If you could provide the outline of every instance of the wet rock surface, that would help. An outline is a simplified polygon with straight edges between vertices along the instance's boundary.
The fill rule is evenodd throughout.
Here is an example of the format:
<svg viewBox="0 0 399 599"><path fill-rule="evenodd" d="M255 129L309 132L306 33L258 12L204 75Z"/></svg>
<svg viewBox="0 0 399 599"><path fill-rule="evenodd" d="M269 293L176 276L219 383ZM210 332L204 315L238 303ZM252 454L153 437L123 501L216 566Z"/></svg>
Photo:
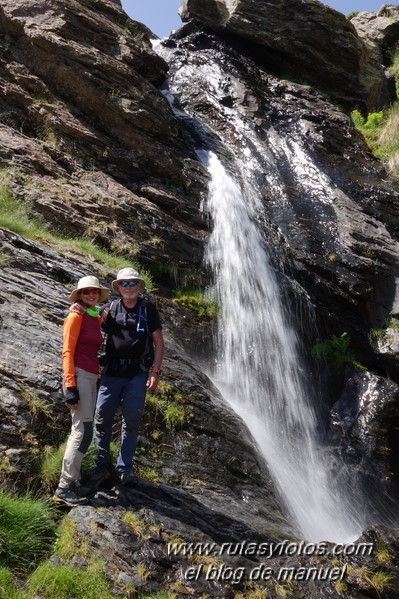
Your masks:
<svg viewBox="0 0 399 599"><path fill-rule="evenodd" d="M332 408L332 430L346 463L360 476L362 492L373 518L378 520L378 513L391 513L395 523L395 508L398 491L398 467L399 447L397 433L399 422L399 386L370 372L354 373L348 377L345 387L339 399Z"/></svg>
<svg viewBox="0 0 399 599"><path fill-rule="evenodd" d="M385 368L395 377L394 370L377 348L372 349L366 332L383 326L391 311L395 312L397 304L398 252L398 185L370 155L358 134L351 126L347 116L309 87L278 80L238 53L237 48L214 36L185 26L166 46L165 53L170 65L170 87L183 109L206 128L212 143L218 148L217 134L246 168L250 169L262 199L263 212L259 214L271 252L285 273L302 286L305 303L316 308L319 331L323 337L324 324L328 322L337 332L348 331L357 347L359 359L374 367ZM192 87L181 85L185 78L191 78ZM311 322L304 335L315 329Z"/></svg>

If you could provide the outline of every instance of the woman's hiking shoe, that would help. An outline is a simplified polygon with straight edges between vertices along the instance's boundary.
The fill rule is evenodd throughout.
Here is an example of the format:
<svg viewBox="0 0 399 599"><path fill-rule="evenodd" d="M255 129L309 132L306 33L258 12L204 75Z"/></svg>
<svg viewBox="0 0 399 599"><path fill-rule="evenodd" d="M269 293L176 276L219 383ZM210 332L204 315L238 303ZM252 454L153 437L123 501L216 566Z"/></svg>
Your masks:
<svg viewBox="0 0 399 599"><path fill-rule="evenodd" d="M75 489L69 488L65 488L65 489L58 487L55 492L53 499L54 502L60 505L66 505L72 507L79 505L85 505L88 501L87 497L82 496L79 491L77 486Z"/></svg>

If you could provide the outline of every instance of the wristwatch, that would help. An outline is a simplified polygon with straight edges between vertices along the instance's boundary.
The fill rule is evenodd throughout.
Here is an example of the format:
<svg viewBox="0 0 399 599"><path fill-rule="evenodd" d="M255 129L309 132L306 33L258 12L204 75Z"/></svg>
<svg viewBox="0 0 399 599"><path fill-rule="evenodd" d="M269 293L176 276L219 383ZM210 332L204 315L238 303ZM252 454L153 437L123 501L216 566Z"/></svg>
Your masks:
<svg viewBox="0 0 399 599"><path fill-rule="evenodd" d="M151 372L158 376L160 376L162 373L161 369L157 368L151 368Z"/></svg>

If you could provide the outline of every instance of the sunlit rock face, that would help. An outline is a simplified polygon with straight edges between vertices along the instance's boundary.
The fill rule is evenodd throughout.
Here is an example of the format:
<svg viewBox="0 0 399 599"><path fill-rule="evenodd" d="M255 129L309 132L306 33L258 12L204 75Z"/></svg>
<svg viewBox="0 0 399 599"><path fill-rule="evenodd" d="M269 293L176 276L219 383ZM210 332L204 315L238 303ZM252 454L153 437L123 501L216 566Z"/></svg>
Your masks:
<svg viewBox="0 0 399 599"><path fill-rule="evenodd" d="M388 86L383 67L378 63L378 58L358 36L354 27L344 15L315 0L285 2L281 0L264 1L250 0L184 0L180 13L184 22L193 19L210 28L242 39L242 49L269 70L314 85L347 106L361 106L371 110L386 104L389 100Z"/></svg>
<svg viewBox="0 0 399 599"><path fill-rule="evenodd" d="M180 135L179 127L167 101L156 87L167 75L167 64L151 49L150 30L128 18L117 1L72 0L68 3L49 1L4 0L0 7L1 54L0 59L1 86L0 95L0 166L15 169L9 183L18 197L31 201L32 214L41 216L52 230L66 235L85 237L114 252L133 256L139 252L148 261L161 260L165 269L181 267L192 270L194 250L198 267L201 261L203 229L198 214L199 194L205 180L197 159Z"/></svg>
<svg viewBox="0 0 399 599"><path fill-rule="evenodd" d="M399 35L399 6L394 4L385 4L376 12L370 12L362 11L358 13L351 18L351 22L354 26L360 36L382 50L384 54L384 59L386 59L386 53L395 48Z"/></svg>

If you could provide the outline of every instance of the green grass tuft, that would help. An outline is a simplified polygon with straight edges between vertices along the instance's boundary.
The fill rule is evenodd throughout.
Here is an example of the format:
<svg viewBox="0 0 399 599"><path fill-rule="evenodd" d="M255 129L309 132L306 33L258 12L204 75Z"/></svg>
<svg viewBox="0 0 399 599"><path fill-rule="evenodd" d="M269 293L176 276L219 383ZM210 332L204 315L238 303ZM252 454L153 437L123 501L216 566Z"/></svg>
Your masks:
<svg viewBox="0 0 399 599"><path fill-rule="evenodd" d="M39 595L41 599L112 599L120 596L110 592L106 579L100 567L91 564L87 570L83 570L73 566L67 565L55 565L47 562L38 567L29 579L28 586L30 591Z"/></svg>
<svg viewBox="0 0 399 599"><path fill-rule="evenodd" d="M156 413L160 413L162 416L165 424L168 429L172 430L180 428L184 424L186 417L183 405L185 401L181 394L175 391L174 386L161 380L155 393L148 392L146 398L147 404L153 408Z"/></svg>
<svg viewBox="0 0 399 599"><path fill-rule="evenodd" d="M32 568L48 555L55 538L55 526L50 508L44 501L36 500L28 497L14 498L0 491L0 566L20 571L25 571Z"/></svg>

